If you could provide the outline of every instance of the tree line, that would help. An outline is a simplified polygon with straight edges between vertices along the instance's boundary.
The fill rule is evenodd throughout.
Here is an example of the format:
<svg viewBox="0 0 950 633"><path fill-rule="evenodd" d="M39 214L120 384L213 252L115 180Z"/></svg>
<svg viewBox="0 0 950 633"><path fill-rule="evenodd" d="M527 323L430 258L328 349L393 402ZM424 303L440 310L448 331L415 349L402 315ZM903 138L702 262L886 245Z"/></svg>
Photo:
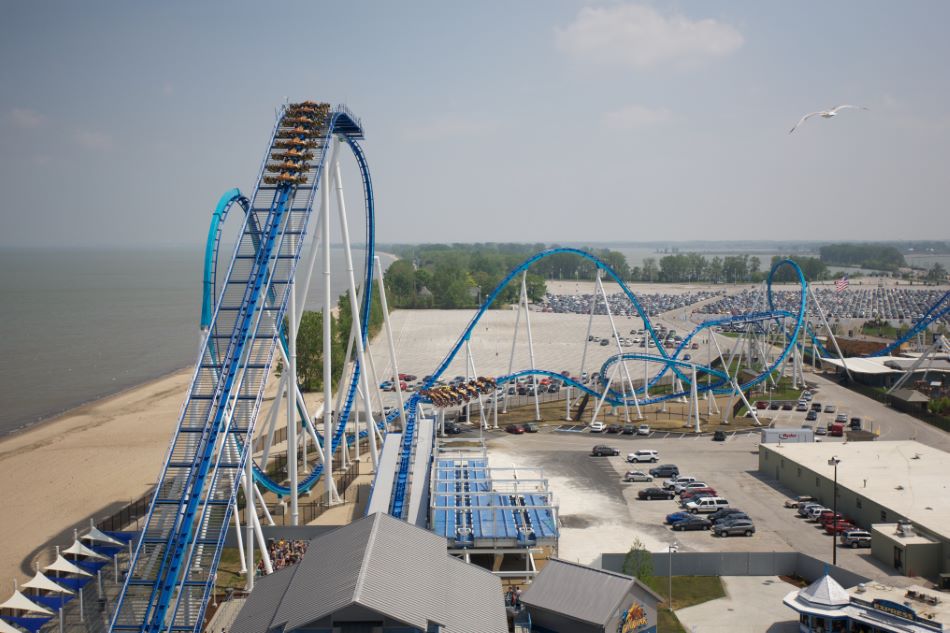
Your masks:
<svg viewBox="0 0 950 633"><path fill-rule="evenodd" d="M820 259L826 264L857 267L895 272L900 268L908 266L904 257L896 247L882 244L865 244L839 243L819 247Z"/></svg>

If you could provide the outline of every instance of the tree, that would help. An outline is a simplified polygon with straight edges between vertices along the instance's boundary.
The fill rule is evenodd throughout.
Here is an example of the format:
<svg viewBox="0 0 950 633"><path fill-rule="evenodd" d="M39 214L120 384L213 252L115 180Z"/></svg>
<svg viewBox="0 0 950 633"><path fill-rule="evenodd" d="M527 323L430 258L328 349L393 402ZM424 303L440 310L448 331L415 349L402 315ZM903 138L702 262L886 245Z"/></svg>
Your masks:
<svg viewBox="0 0 950 633"><path fill-rule="evenodd" d="M647 583L653 576L653 560L652 553L648 551L640 540L637 537L633 542L624 560L622 571L626 574L634 577L638 579L642 582Z"/></svg>
<svg viewBox="0 0 950 633"><path fill-rule="evenodd" d="M657 278L659 271L656 259L651 257L644 259L642 268L644 281L653 282Z"/></svg>
<svg viewBox="0 0 950 633"><path fill-rule="evenodd" d="M947 277L947 270L937 261L927 273L926 280L933 283L942 283L946 281Z"/></svg>

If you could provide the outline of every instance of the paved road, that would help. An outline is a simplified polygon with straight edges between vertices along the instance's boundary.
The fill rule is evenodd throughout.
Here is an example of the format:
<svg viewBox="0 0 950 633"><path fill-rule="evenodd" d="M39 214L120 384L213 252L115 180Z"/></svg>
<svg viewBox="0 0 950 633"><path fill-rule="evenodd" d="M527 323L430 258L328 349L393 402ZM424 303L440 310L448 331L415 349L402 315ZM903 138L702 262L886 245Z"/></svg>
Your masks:
<svg viewBox="0 0 950 633"><path fill-rule="evenodd" d="M739 630L772 633L795 633L799 630L797 614L781 602L788 593L797 588L776 577L722 577L726 596L697 605L676 611L677 618L692 633L732 633ZM750 601L749 596L756 597ZM737 622L743 623L738 627Z"/></svg>

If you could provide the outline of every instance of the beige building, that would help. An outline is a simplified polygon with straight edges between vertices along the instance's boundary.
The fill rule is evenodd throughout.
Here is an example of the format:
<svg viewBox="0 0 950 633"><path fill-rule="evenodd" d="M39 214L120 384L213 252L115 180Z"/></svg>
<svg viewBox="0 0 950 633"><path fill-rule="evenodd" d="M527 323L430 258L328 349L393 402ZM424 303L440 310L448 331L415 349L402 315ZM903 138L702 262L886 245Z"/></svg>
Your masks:
<svg viewBox="0 0 950 633"><path fill-rule="evenodd" d="M801 495L810 495L829 508L833 507L834 467L828 463L833 456L840 460L837 469L838 488L837 511L872 534L872 553L876 558L906 575L936 579L940 574L950 572L950 505L947 501L950 454L914 441L789 444L761 444L759 450L759 472L774 479Z"/></svg>

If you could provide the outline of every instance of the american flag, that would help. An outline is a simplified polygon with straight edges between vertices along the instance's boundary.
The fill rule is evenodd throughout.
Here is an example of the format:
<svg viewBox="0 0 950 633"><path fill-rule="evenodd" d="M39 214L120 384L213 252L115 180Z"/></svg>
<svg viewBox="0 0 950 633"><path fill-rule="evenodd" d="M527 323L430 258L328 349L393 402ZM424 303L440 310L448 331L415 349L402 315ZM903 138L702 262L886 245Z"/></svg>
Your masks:
<svg viewBox="0 0 950 633"><path fill-rule="evenodd" d="M848 288L849 282L847 275L843 275L841 278L835 281L835 291L842 291Z"/></svg>

